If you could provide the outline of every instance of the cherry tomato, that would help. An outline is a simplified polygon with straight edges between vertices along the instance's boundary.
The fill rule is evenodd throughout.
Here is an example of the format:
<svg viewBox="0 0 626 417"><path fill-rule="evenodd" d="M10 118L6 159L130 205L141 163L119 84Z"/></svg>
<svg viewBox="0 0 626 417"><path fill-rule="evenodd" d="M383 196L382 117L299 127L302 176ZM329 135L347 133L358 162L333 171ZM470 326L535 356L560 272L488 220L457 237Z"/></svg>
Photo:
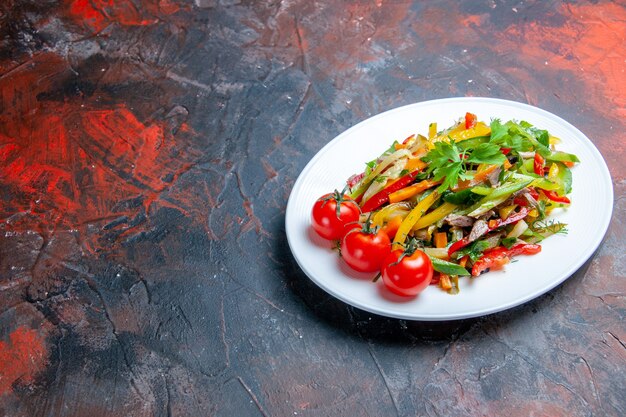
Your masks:
<svg viewBox="0 0 626 417"><path fill-rule="evenodd" d="M355 227L356 222L358 222L360 214L360 210L357 204L347 196L336 191L333 193L324 195L317 200L313 206L311 218L314 230L322 237L329 240L335 240L340 239L350 230Z"/></svg>
<svg viewBox="0 0 626 417"><path fill-rule="evenodd" d="M393 293L403 296L416 296L430 284L433 276L433 269L431 261L423 251L417 250L411 254L407 254L401 250L394 250L383 262L383 266L381 271L384 284Z"/></svg>
<svg viewBox="0 0 626 417"><path fill-rule="evenodd" d="M341 255L348 265L353 269L362 272L370 272L379 271L384 260L391 251L391 241L387 234L381 228L376 232L370 232L363 230L352 229L343 237L341 248Z"/></svg>

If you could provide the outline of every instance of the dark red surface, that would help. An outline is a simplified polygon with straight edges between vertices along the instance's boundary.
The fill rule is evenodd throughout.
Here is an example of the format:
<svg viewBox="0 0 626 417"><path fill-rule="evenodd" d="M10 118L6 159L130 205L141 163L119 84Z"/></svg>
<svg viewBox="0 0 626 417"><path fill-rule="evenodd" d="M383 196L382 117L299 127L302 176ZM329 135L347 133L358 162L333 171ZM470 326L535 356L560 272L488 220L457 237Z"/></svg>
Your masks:
<svg viewBox="0 0 626 417"><path fill-rule="evenodd" d="M313 2L306 1L174 0L0 1L0 416L203 415L230 416L265 415L626 416L625 260L626 6L620 2L407 1ZM605 157L614 180L615 206L609 233L593 258L559 288L519 308L484 318L447 323L414 323L377 317L345 305L315 287L298 268L289 251L284 232L284 211L291 187L306 162L335 135L371 115L412 102L455 96L490 96L531 103L567 119L589 136Z"/></svg>

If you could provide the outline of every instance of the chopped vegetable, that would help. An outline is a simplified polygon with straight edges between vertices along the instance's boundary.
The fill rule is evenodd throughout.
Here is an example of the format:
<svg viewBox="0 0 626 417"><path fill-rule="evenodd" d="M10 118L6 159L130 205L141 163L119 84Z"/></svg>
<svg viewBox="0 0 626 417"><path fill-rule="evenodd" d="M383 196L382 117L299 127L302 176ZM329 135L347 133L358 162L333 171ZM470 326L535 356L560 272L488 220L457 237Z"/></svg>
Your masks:
<svg viewBox="0 0 626 417"><path fill-rule="evenodd" d="M415 196L431 188L440 183L440 181L424 180L397 191L389 195L389 202L393 203L406 200Z"/></svg>
<svg viewBox="0 0 626 417"><path fill-rule="evenodd" d="M455 263L446 261L435 257L430 256L430 259L433 265L433 269L441 273L452 275L470 275L470 273L463 267Z"/></svg>
<svg viewBox="0 0 626 417"><path fill-rule="evenodd" d="M434 234L434 243L436 248L445 248L447 245L448 241L446 232L438 232Z"/></svg>
<svg viewBox="0 0 626 417"><path fill-rule="evenodd" d="M390 195L399 190L406 189L405 187L415 179L419 172L420 171L415 171L402 177L373 196L369 198L361 208L364 213L369 212L378 208L382 205L388 202L395 202L401 200L395 200L397 201L390 200Z"/></svg>
<svg viewBox="0 0 626 417"><path fill-rule="evenodd" d="M434 191L418 203L414 209L409 213L400 226L393 241L394 247L402 246L404 243L411 229L430 207L439 197L438 193Z"/></svg>
<svg viewBox="0 0 626 417"><path fill-rule="evenodd" d="M485 251L482 257L475 262L472 268L472 275L477 276L489 269L501 269L505 264L509 263L511 258L514 256L522 254L527 255L533 255L541 251L541 246L533 244L527 244L523 243L513 246L508 249L505 247L498 247Z"/></svg>

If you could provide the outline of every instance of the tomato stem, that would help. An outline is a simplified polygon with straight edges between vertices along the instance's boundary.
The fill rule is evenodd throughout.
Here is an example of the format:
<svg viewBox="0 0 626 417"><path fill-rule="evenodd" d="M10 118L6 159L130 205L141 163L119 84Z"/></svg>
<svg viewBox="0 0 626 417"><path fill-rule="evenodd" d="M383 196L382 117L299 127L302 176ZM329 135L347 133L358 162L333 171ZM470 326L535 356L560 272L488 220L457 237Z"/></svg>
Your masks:
<svg viewBox="0 0 626 417"><path fill-rule="evenodd" d="M340 193L336 188L333 192L323 199L322 208L329 200L335 200L336 204L336 216L339 220L341 213L341 204L347 201L353 201L349 198L344 198L344 194L348 187L346 186Z"/></svg>
<svg viewBox="0 0 626 417"><path fill-rule="evenodd" d="M411 256L415 251L423 246L417 238L411 237L407 243L397 243L404 248L403 253L399 256L397 261L391 264L390 266L399 264L405 256Z"/></svg>

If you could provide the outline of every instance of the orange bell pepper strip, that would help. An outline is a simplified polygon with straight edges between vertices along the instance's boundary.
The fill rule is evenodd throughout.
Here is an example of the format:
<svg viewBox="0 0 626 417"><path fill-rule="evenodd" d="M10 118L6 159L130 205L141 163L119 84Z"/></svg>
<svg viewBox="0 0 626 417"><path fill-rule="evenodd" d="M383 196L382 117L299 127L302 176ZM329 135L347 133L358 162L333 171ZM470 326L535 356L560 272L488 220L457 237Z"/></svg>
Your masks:
<svg viewBox="0 0 626 417"><path fill-rule="evenodd" d="M416 171L420 171L427 167L428 164L422 161L418 158L412 158L407 160L405 167L405 169L411 172Z"/></svg>
<svg viewBox="0 0 626 417"><path fill-rule="evenodd" d="M442 289L447 291L451 289L452 287L450 276L442 273L440 276L439 284Z"/></svg>
<svg viewBox="0 0 626 417"><path fill-rule="evenodd" d="M389 236L390 240L394 238L403 220L403 216L397 215L390 219L382 228L383 231Z"/></svg>
<svg viewBox="0 0 626 417"><path fill-rule="evenodd" d="M416 195L441 183L441 180L437 181L429 180L424 180L420 182L406 187L389 194L389 202L392 203L403 201Z"/></svg>
<svg viewBox="0 0 626 417"><path fill-rule="evenodd" d="M447 245L448 241L446 232L438 232L434 234L434 243L436 248L445 248Z"/></svg>

